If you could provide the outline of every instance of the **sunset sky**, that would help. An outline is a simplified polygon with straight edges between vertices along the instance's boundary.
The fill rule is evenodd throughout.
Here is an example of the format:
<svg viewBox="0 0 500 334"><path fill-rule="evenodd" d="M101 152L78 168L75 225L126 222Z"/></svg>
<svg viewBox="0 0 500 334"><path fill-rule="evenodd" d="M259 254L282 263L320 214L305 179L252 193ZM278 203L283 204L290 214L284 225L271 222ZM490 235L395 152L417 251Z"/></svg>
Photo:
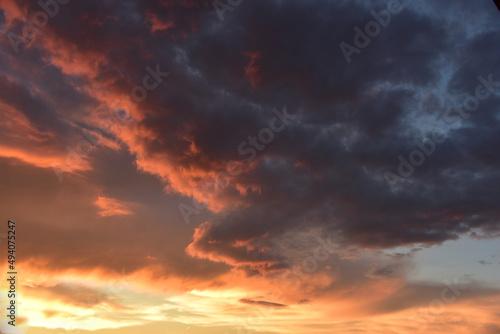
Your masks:
<svg viewBox="0 0 500 334"><path fill-rule="evenodd" d="M0 0L0 256L2 277L7 275L7 219L16 221L17 327L6 325L7 283L2 279L0 333L55 334L360 334L412 334L417 333L500 334L500 11L491 0Z"/></svg>

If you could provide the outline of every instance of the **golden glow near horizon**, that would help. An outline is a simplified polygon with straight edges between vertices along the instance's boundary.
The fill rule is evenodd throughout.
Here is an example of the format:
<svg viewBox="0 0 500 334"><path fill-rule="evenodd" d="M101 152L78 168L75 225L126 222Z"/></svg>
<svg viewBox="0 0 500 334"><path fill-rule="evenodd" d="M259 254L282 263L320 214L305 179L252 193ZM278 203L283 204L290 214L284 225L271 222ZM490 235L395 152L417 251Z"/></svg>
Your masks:
<svg viewBox="0 0 500 334"><path fill-rule="evenodd" d="M392 287L389 281L372 280L369 286L348 289L330 296L316 296L315 301L305 300L289 304L291 295L284 292L283 282L279 280L260 287L256 284L263 281L250 277L244 277L238 274L227 277L229 281L240 280L241 284L231 285L223 284L216 288L199 288L188 291L174 291L168 289L169 281L152 283L146 290L135 276L122 276L123 285L110 276L100 285L95 278L66 273L66 280L50 285L47 281L37 284L28 278L32 283L23 286L23 316L29 319L29 333L35 334L61 329L71 332L77 329L99 333L104 330L121 328L125 330L160 323L171 323L164 328L185 325L186 332L189 328L214 328L218 327L254 333L300 333L306 331L313 333L323 333L326 328L332 328L341 333L350 333L353 322L360 329L376 333L413 333L419 330L436 334L448 327L447 322L470 323L479 318L482 322L495 321L490 312L494 312L495 298L485 295L472 301L467 297L468 287L451 283L450 289L443 294L442 289L434 289L434 293L429 293L429 301L390 313L379 309L390 296L398 293L402 286L394 280ZM468 333L468 329L453 326L457 333ZM404 298L399 303L410 302ZM253 286L251 291L244 286Z"/></svg>

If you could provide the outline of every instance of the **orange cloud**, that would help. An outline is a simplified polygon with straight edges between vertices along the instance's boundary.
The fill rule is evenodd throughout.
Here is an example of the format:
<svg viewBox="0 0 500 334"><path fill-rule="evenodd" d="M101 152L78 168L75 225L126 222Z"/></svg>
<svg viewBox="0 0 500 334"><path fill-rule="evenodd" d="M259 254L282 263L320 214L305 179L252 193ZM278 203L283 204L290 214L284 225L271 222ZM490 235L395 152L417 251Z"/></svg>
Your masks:
<svg viewBox="0 0 500 334"><path fill-rule="evenodd" d="M128 209L125 203L113 198L99 196L97 200L93 203L99 208L99 215L104 217L122 215L131 215L134 213Z"/></svg>
<svg viewBox="0 0 500 334"><path fill-rule="evenodd" d="M173 20L169 19L168 21L162 21L158 16L153 13L148 13L146 20L151 24L151 32L153 33L157 31L162 31L167 30L175 25Z"/></svg>
<svg viewBox="0 0 500 334"><path fill-rule="evenodd" d="M42 168L60 168L61 165L65 167L60 169L64 172L86 171L91 169L91 168L88 162L84 160L77 164L67 164L65 155L52 152L43 151L35 152L17 148L13 148L2 146L0 146L0 157L13 158L34 166Z"/></svg>
<svg viewBox="0 0 500 334"><path fill-rule="evenodd" d="M17 140L23 140L28 139L40 143L50 140L55 141L55 135L51 133L41 131L31 124L29 120L25 115L9 105L0 101L0 108L4 117L4 122L0 125L0 129L4 130L4 135L7 134L11 138Z"/></svg>
<svg viewBox="0 0 500 334"><path fill-rule="evenodd" d="M240 269L252 271L256 271L261 273L278 271L283 268L284 264L279 258L269 252L270 248L256 244L254 239L244 240L237 240L229 245L225 240L218 240L214 237L213 232L214 224L206 221L194 230L193 241L186 249L187 254L193 257L204 259L208 259L215 262L222 262Z"/></svg>
<svg viewBox="0 0 500 334"><path fill-rule="evenodd" d="M2 3L2 9L3 11L8 25L10 25L13 20L22 18L24 14L14 0L3 0Z"/></svg>

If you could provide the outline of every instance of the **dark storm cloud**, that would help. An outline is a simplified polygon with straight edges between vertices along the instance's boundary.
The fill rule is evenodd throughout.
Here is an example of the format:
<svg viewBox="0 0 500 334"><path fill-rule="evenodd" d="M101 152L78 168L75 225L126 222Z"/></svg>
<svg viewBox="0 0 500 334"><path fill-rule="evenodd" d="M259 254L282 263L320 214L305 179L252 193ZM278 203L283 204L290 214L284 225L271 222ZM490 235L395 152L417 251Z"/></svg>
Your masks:
<svg viewBox="0 0 500 334"><path fill-rule="evenodd" d="M129 94L132 87L141 83L147 65L157 65L173 74L140 105L141 118L133 129L122 129L115 134L118 139L126 140L139 168L161 177L171 190L197 198L201 190L192 185L206 182L210 174L223 170L229 161L248 158L238 153L238 144L267 127L273 108L286 108L298 118L288 124L242 173L232 178L228 185L207 204L220 204L217 218L201 225L190 248L191 254L236 265L272 270L287 267L286 256L273 248L275 239L307 222L325 230L340 230L349 242L369 247L392 247L416 243L433 244L456 238L475 229L495 232L499 227L498 191L500 184L498 145L498 93L482 103L480 110L463 122L466 126L450 132L450 136L401 187L400 192L392 192L382 176L384 171L397 169L399 155L406 157L415 147L414 136L428 136L427 116L440 127L439 118L454 95L460 104L461 97L473 93L478 83L477 77L491 74L499 82L500 74L495 68L500 51L498 18L490 13L490 1L443 1L419 6L403 1L403 9L348 65L339 47L340 42L353 43L356 26L363 28L371 19L370 10L380 11L388 6L382 1L376 3L343 1L253 1L245 1L220 22L210 2L132 1L123 2L75 1L64 8L39 35L64 49L75 50L94 62L83 68L78 80L69 81L74 87L92 85L114 92ZM73 94L82 104L80 112L97 108L96 95L83 97ZM58 73L51 65L43 73L64 77L64 63ZM56 51L44 49L40 53L45 60ZM472 13L470 21L462 21L463 11ZM36 43L22 51L34 52ZM64 93L63 87L50 93Z"/></svg>
<svg viewBox="0 0 500 334"><path fill-rule="evenodd" d="M498 230L498 156L494 148L498 143L498 98L493 96L481 105L480 117L471 121L473 126L450 132L450 137L403 186L401 192L393 194L382 177L382 171L397 169L399 154L407 156L415 148L414 137L427 136L428 129L418 126L420 115L411 107L420 105L421 112L432 115L439 127L439 116L446 110L443 103L420 104L423 97L433 91L458 97L474 93L478 76L492 73L497 82L500 78L494 70L499 51L497 39L499 27L483 2L475 6L463 4L483 21L465 23L478 30L466 34L464 29L452 30L463 6L437 4L446 12L446 20L408 6L391 23L349 66L338 49L339 41L351 42L354 26L360 26L370 20L369 9L353 4L286 2L277 3L257 1L240 6L247 11L235 12L225 24L232 24L231 28L218 30L219 34L202 30L203 40L197 42L191 60L208 78L217 77L215 84L223 85L234 61L234 56L248 50L261 53L253 64L260 75L255 89L237 84L239 94L263 105L274 103L287 104L291 113L300 113L301 120L291 125L272 142L261 155L256 168L239 176L238 183L259 186L259 192L249 192L243 199L247 206L220 216L221 220L202 229L211 243L201 246L203 242L195 237L194 245L201 253L214 251L241 261L238 247L231 248L234 240L253 240L266 237L263 243L296 227L306 219L325 228L340 228L351 241L366 246L391 247L414 243L438 243L459 237L473 228ZM440 82L449 75L441 66L446 58L452 58L448 92L439 88ZM211 133L210 141L216 142L219 135L228 139L229 144L239 140L224 130ZM265 257L276 262L276 253L259 253L258 263ZM485 123L487 128L474 126L479 122ZM446 101L446 97L437 95L437 100Z"/></svg>

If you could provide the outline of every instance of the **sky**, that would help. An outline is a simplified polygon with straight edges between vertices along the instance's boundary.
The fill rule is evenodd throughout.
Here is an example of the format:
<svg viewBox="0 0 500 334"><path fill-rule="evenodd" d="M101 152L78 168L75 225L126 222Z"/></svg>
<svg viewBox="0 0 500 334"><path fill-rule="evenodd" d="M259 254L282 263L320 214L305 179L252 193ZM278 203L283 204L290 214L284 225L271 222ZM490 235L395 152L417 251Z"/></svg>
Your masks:
<svg viewBox="0 0 500 334"><path fill-rule="evenodd" d="M232 334L358 333L410 334L419 333L500 334L500 159L498 155L500 140L500 13L493 0L327 0L0 0L0 210L2 218L0 233L2 277L7 277L7 221L16 222L16 326L9 325L5 310L1 314L0 333L55 334L134 334L139 333ZM0 283L2 310L10 303L6 278Z"/></svg>

